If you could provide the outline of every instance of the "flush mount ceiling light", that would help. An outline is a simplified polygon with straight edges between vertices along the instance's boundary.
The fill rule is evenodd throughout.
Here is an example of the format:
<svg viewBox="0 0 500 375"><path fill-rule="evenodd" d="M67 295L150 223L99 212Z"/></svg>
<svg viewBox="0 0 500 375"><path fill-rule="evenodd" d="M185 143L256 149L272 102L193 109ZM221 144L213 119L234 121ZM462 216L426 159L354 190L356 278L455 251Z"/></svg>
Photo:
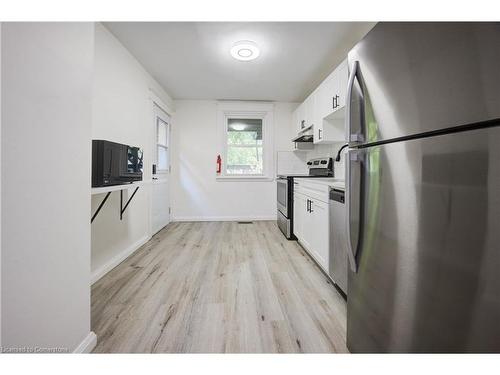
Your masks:
<svg viewBox="0 0 500 375"><path fill-rule="evenodd" d="M255 42L246 40L244 41L240 41L234 44L230 51L232 57L238 60L243 61L248 61L256 59L259 56L260 52Z"/></svg>

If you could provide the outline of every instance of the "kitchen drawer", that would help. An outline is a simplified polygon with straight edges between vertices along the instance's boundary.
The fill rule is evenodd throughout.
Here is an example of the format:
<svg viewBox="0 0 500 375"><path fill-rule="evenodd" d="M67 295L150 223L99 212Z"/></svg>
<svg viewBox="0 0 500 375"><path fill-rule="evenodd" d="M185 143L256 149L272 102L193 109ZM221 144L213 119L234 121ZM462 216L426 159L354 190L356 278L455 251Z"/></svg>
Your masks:
<svg viewBox="0 0 500 375"><path fill-rule="evenodd" d="M300 193L312 198L319 200L323 202L328 203L329 199L329 186L325 184L317 183L312 182L314 181L308 181L300 180L296 179L294 187L294 192Z"/></svg>

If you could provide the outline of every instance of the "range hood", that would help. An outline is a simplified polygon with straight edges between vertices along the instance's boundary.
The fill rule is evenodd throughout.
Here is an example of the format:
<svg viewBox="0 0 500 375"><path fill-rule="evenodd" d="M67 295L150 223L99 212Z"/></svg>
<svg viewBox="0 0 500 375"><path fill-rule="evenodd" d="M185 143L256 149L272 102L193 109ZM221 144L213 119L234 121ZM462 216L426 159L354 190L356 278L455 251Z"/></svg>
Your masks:
<svg viewBox="0 0 500 375"><path fill-rule="evenodd" d="M292 139L292 142L311 143L313 142L313 125L310 125L310 126L302 130L296 137Z"/></svg>

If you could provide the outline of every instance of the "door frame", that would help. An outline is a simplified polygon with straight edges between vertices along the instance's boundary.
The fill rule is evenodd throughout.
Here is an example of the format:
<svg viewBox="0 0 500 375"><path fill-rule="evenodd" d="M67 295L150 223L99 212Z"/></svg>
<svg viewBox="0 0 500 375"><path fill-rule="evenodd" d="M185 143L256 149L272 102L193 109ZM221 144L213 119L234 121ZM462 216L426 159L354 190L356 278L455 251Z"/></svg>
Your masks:
<svg viewBox="0 0 500 375"><path fill-rule="evenodd" d="M149 173L151 180L149 207L149 227L150 237L152 237L156 232L153 227L152 212L153 214L153 183L154 185L152 170L152 164L156 164L157 160L157 116L158 118L157 108L166 114L167 118L162 120L168 124L168 150L169 170L167 173L168 196L169 208L170 210L168 223L172 222L171 199L171 155L171 150L172 118L173 110L160 99L153 90L150 89L150 93L152 120L152 144L150 149L151 151L151 164Z"/></svg>

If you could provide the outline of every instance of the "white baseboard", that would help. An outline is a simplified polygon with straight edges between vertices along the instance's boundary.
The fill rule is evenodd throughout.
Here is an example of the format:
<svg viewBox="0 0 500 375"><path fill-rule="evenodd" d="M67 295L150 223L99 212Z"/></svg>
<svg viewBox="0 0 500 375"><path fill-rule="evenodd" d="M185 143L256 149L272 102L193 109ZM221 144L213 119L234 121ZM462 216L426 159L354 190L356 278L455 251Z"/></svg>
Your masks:
<svg viewBox="0 0 500 375"><path fill-rule="evenodd" d="M93 284L118 265L148 241L152 237L148 236L144 236L144 237L121 252L112 258L106 263L93 272L91 276L91 284Z"/></svg>
<svg viewBox="0 0 500 375"><path fill-rule="evenodd" d="M91 331L72 353L91 353L92 351L95 347L97 343L97 338L96 334L92 331Z"/></svg>
<svg viewBox="0 0 500 375"><path fill-rule="evenodd" d="M171 219L174 221L182 222L189 221L262 221L277 220L277 215L270 215L268 216L176 216Z"/></svg>

